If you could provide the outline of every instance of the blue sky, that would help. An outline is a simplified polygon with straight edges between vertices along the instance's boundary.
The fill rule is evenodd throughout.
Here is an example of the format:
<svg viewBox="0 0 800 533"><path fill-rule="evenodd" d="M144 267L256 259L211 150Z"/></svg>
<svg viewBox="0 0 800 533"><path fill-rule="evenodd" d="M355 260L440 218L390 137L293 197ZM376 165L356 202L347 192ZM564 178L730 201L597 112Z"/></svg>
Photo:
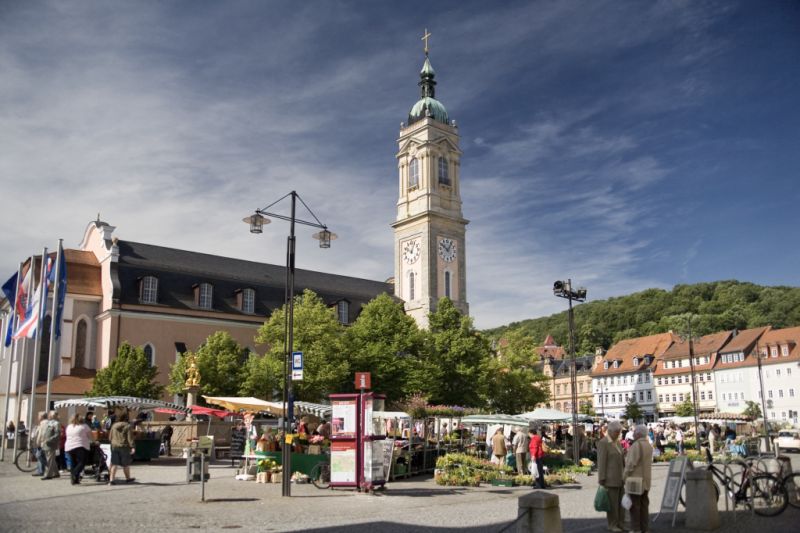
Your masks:
<svg viewBox="0 0 800 533"><path fill-rule="evenodd" d="M553 280L570 276L596 299L682 283L734 278L764 284L799 284L800 247L798 237L800 96L800 2L654 1L513 2L237 2L4 2L0 4L0 223L0 271L12 274L18 261L63 237L67 246L77 246L87 223L100 213L120 238L281 264L287 228L276 221L259 237L250 235L240 218L294 189L340 237L329 251L319 250L312 239L300 235L297 266L377 279L393 276L392 230L397 190L395 154L399 125L417 99L423 28L431 30L431 61L437 73L437 94L461 132L463 213L471 221L467 234L468 297L477 327L488 327L559 311L565 304L550 293Z"/></svg>

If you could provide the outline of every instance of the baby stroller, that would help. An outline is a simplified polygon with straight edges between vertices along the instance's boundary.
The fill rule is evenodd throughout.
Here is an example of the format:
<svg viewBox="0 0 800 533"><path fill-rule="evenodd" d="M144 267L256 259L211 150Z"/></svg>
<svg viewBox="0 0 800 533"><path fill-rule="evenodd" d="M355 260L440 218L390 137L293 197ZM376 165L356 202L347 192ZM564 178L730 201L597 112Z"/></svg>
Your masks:
<svg viewBox="0 0 800 533"><path fill-rule="evenodd" d="M98 444L92 443L86 463L86 467L84 473L85 476L90 476L94 478L96 482L108 482L109 478L109 474L107 464L107 456Z"/></svg>

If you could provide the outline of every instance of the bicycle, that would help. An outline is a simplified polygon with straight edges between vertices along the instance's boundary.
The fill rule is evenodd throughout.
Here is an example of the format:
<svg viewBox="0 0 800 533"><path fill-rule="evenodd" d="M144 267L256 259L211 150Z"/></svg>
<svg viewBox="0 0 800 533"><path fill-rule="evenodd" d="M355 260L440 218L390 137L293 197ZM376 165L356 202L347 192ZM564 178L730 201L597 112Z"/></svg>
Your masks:
<svg viewBox="0 0 800 533"><path fill-rule="evenodd" d="M319 489L326 489L330 487L330 466L328 462L321 461L314 466L310 472L309 476L314 486Z"/></svg>
<svg viewBox="0 0 800 533"><path fill-rule="evenodd" d="M726 496L733 502L734 508L739 505L749 508L756 514L763 516L775 516L783 512L790 502L787 486L781 478L768 473L758 471L753 465L756 460L745 461L737 459L726 465L724 470L719 469L714 463L710 451L706 449L707 462L705 469L712 473L717 502L721 491L718 484L724 487ZM679 495L679 501L685 508L685 480ZM729 464L734 464L741 467L741 473L737 476ZM793 497L798 498L795 490Z"/></svg>
<svg viewBox="0 0 800 533"><path fill-rule="evenodd" d="M38 465L38 458L34 450L30 447L27 449L18 451L15 457L14 462L15 466L23 473L29 473L34 471Z"/></svg>

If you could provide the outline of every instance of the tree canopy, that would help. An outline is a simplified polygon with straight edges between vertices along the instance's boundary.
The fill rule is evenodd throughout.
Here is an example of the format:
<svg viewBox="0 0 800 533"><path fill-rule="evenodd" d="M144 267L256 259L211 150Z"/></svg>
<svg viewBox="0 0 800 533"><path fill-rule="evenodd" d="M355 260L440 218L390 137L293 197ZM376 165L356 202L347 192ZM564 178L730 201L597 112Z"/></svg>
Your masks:
<svg viewBox="0 0 800 533"><path fill-rule="evenodd" d="M593 353L597 347L607 348L623 339L685 329L685 316L688 312L697 316L692 326L696 335L704 335L724 330L753 328L768 325L778 328L800 325L800 287L768 287L732 280L686 285L676 285L672 290L650 289L629 295L581 304L575 307L576 347L583 353ZM558 343L566 347L568 343L567 311L550 316L520 321L484 332L492 338L497 339L518 334L535 340L531 347L540 345L547 334L551 334Z"/></svg>
<svg viewBox="0 0 800 533"><path fill-rule="evenodd" d="M98 371L94 379L92 387L85 395L90 396L130 396L154 399L159 399L163 393L164 387L154 381L159 371L157 367L151 366L146 357L143 348L133 346L127 342L123 342L119 347L117 357L111 361L107 367Z"/></svg>

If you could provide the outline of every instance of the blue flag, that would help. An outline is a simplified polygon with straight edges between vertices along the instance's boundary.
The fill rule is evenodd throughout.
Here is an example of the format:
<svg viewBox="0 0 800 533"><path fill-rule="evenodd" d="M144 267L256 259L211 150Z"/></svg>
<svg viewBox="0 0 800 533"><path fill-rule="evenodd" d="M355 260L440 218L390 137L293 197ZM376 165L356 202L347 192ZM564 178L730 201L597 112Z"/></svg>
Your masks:
<svg viewBox="0 0 800 533"><path fill-rule="evenodd" d="M2 290L9 302L12 313L11 317L8 323L7 331L4 336L4 346L10 346L12 338L13 328L15 303L17 280L18 274L14 273L2 286Z"/></svg>
<svg viewBox="0 0 800 533"><path fill-rule="evenodd" d="M61 335L62 316L67 288L67 273L65 256L63 248L59 243L59 249L58 253L59 259L59 263L57 269L59 273L59 278L57 284L57 293L54 297L55 307L55 338L58 339ZM55 269L50 274L55 282Z"/></svg>

